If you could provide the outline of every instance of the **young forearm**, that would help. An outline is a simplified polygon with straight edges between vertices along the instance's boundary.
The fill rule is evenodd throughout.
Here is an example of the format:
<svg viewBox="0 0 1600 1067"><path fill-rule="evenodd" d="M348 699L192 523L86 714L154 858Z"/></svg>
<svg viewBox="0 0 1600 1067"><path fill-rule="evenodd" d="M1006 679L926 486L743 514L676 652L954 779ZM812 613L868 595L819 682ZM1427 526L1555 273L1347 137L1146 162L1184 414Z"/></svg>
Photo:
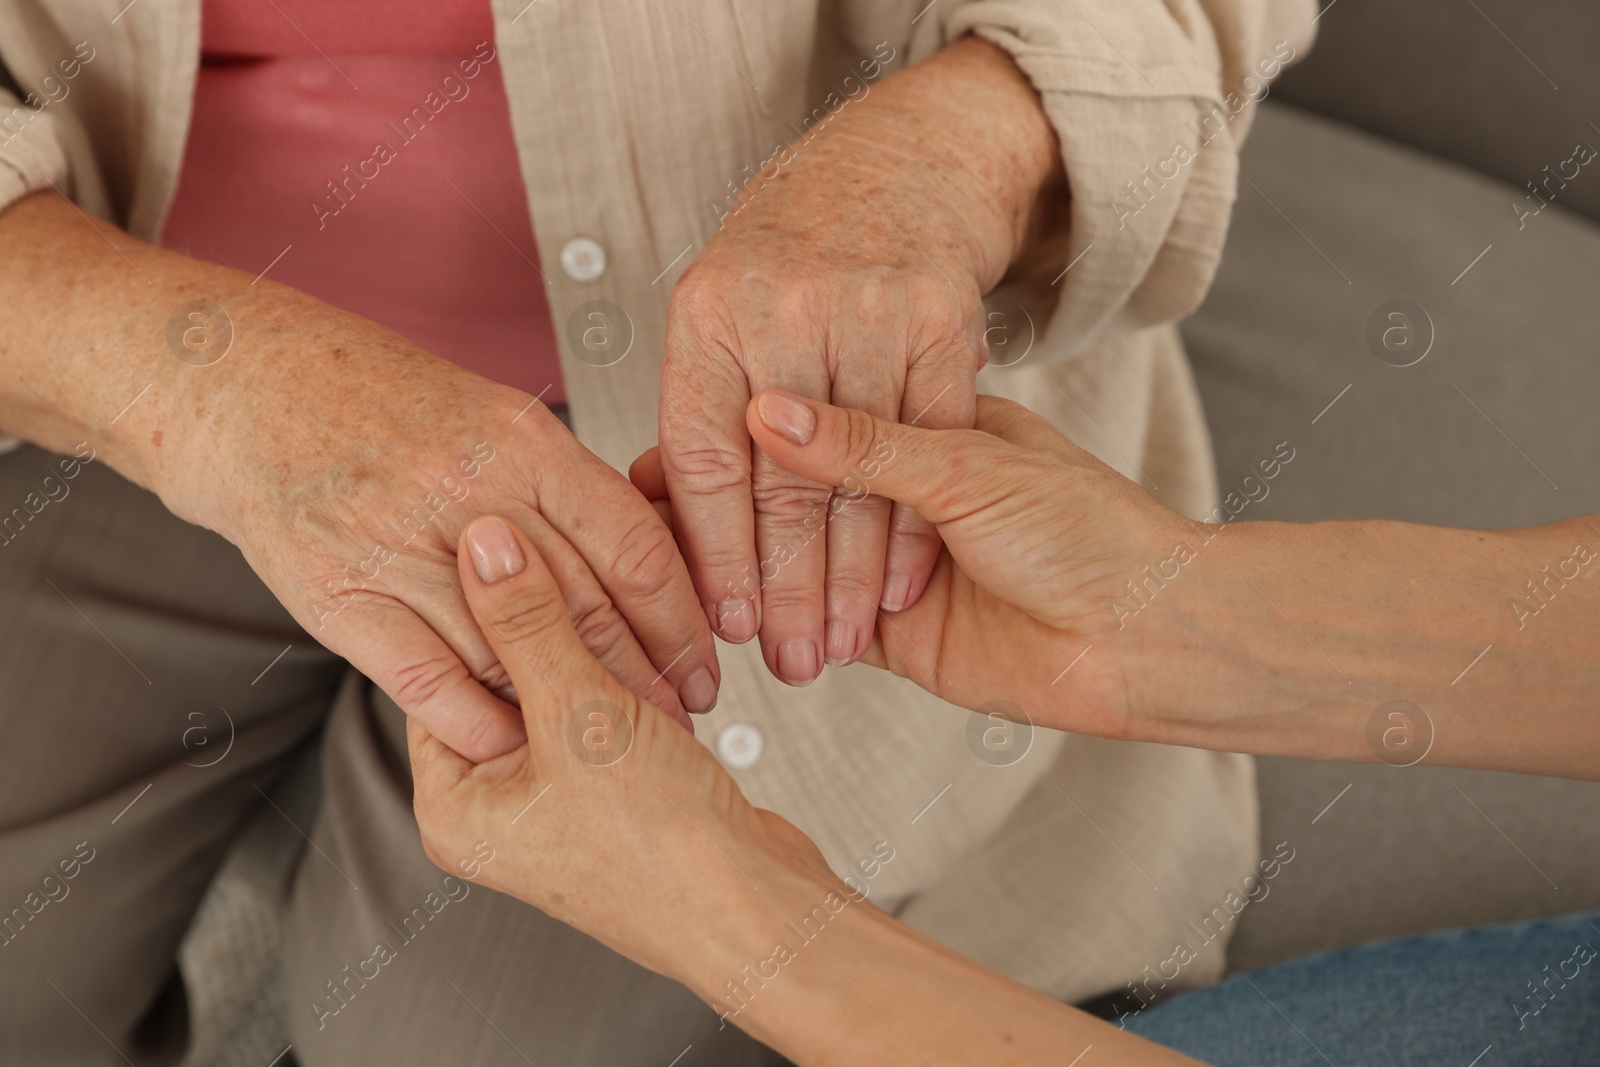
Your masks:
<svg viewBox="0 0 1600 1067"><path fill-rule="evenodd" d="M1346 761L1440 764L1600 777L1600 532L1586 519L1524 530L1481 532L1382 522L1296 524L1254 523L1230 527L1196 555L1194 581L1180 575L1166 600L1168 625L1141 631L1142 656L1160 666L1142 699L1161 712L1154 739L1214 748Z"/></svg>
<svg viewBox="0 0 1600 1067"><path fill-rule="evenodd" d="M1194 1062L1011 980L919 934L865 900L848 902L816 933L795 924L831 891L844 901L845 887L815 885L810 895L792 892L788 908L764 895L741 923L750 933L749 967L736 963L702 967L703 979L690 983L720 1014L803 1067L828 1067L863 1063L921 1065L928 1063L982 1065L1067 1063L1092 1046L1105 1062L1163 1067ZM776 941L793 950L785 962L777 962Z"/></svg>

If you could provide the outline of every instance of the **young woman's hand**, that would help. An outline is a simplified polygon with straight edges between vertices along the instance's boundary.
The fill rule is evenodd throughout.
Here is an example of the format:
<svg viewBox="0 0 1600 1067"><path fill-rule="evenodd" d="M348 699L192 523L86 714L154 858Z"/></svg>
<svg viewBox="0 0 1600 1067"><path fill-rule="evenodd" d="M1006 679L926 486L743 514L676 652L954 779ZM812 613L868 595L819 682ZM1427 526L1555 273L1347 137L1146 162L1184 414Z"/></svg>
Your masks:
<svg viewBox="0 0 1600 1067"><path fill-rule="evenodd" d="M1259 754L1408 765L1420 762L1600 778L1600 718L1593 714L1593 694L1600 689L1600 584L1599 521L1581 518L1523 530L1481 531L1384 522L1202 524L1180 517L1074 445L1038 417L1007 401L980 397L976 430L924 430L770 389L752 400L746 419L759 448L799 475L836 488L832 509L868 492L910 505L937 528L947 549L922 600L905 611L881 614L867 659L955 703L1076 732ZM653 497L641 468L633 480Z"/></svg>
<svg viewBox="0 0 1600 1067"><path fill-rule="evenodd" d="M768 389L747 409L750 433L774 461L821 483L838 487L831 509L844 513L868 493L906 503L936 526L946 548L920 601L904 611L880 614L874 641L865 658L958 705L976 709L1000 700L1015 705L1037 724L1109 736L1128 736L1130 705L1115 640L1129 627L1127 582L1144 580L1142 568L1171 557L1179 544L1197 545L1201 530L1068 441L1044 420L1010 401L980 396L976 429L932 432Z"/></svg>
<svg viewBox="0 0 1600 1067"><path fill-rule="evenodd" d="M467 524L458 551L460 582L472 615L520 696L526 742L508 754L478 764L464 758L412 716L408 725L418 821L428 855L443 868L526 901L659 973L674 977L710 998L716 977L737 974L743 963L771 945L770 923L759 919L774 902L794 900L794 914L839 884L810 840L780 816L752 806L714 756L668 715L616 680L579 638L552 570L518 527L492 514Z"/></svg>
<svg viewBox="0 0 1600 1067"><path fill-rule="evenodd" d="M1061 1061L1094 1045L1118 1063L1150 1067L1191 1062L994 973L900 924L835 878L811 841L781 817L752 806L706 748L612 677L576 635L551 572L520 530L496 516L481 516L467 525L459 550L461 584L472 613L520 693L527 744L497 759L474 764L431 735L415 716L408 723L417 819L429 858L451 873L518 897L653 970L684 983L724 1017L799 1064L916 1064L929 1049L941 1063L1026 1064Z"/></svg>

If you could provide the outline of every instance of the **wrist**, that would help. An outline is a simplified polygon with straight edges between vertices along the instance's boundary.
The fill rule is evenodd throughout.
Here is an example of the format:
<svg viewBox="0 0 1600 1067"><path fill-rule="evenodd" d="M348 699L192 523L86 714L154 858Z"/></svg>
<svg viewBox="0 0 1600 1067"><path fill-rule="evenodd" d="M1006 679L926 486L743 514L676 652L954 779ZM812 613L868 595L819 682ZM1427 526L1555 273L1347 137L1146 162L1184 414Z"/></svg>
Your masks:
<svg viewBox="0 0 1600 1067"><path fill-rule="evenodd" d="M860 981L865 960L897 971L926 952L920 938L848 886L822 878L808 878L770 893L770 882L757 881L763 890L734 926L742 926L744 946L734 948L714 967L702 967L704 980L688 984L728 1025L736 1026L797 1062L823 1062L867 1027L871 1007L850 991L842 977L851 976Z"/></svg>
<svg viewBox="0 0 1600 1067"><path fill-rule="evenodd" d="M1002 223L1006 251L998 264L992 265L993 279L984 289L998 283L1007 268L1032 241L1042 226L1065 225L1064 207L1068 193L1059 140L1036 89L1004 49L982 38L970 35L953 42L941 55L960 75L947 86L945 115L954 136L952 162L970 174L976 186L984 191Z"/></svg>
<svg viewBox="0 0 1600 1067"><path fill-rule="evenodd" d="M183 520L206 527L237 543L240 491L247 471L257 476L297 452L256 448L249 440L265 418L280 418L263 398L306 389L305 362L320 357L319 346L295 338L297 331L331 325L338 312L295 290L268 282L251 288L228 276L203 289L193 290L167 323L160 377L145 398L152 409L129 421L117 441L137 474L134 479L156 493L167 508ZM291 391L274 387L285 376L300 383Z"/></svg>
<svg viewBox="0 0 1600 1067"><path fill-rule="evenodd" d="M1042 205L1066 198L1058 139L1036 92L1003 49L971 35L884 80L853 108L843 109L817 142L828 168L842 168L874 203L893 203L893 197L875 195L870 183L889 170L888 180L877 179L886 191L900 181L892 171L912 171L918 183L927 183L944 217L955 224L941 224L942 234L961 234L962 241L918 237L919 249L936 258L953 258L985 291L995 286L1038 228ZM918 220L897 220L902 229Z"/></svg>
<svg viewBox="0 0 1600 1067"><path fill-rule="evenodd" d="M931 1052L944 1062L1018 1064L1064 1061L1062 1051L1100 1044L1120 1063L1171 1063L1177 1058L986 968L912 929L863 898L848 898L842 886L836 910L823 924L819 908L804 931L791 922L783 929L789 953L774 945L768 952L784 961L742 980L715 1006L724 1018L796 1064L926 1063Z"/></svg>
<svg viewBox="0 0 1600 1067"><path fill-rule="evenodd" d="M218 295L208 312L232 335L226 353L172 361L177 369L160 407L160 444L137 440L151 474L149 484L176 515L217 532L234 543L265 515L295 514L307 501L350 500L366 488L365 474L389 463L405 467L407 449L417 446L416 426L458 426L460 409L466 407L487 423L503 414L508 425L527 400L514 391L491 387L492 396L479 389L490 384L419 348L385 328L288 287L266 282ZM435 441L431 444L470 446L471 441ZM529 419L517 430L531 432L537 420Z"/></svg>
<svg viewBox="0 0 1600 1067"><path fill-rule="evenodd" d="M838 913L858 906L861 900L818 860L814 867L792 862L765 850L740 856L738 866L751 888L748 893L721 895L716 915L703 922L705 936L694 937L695 951L678 956L679 972L672 975L731 1023L742 1026L758 1013L749 1010L762 992L774 985L793 986L783 975L791 973L789 953L776 950L779 944L799 953L815 930L827 927Z"/></svg>

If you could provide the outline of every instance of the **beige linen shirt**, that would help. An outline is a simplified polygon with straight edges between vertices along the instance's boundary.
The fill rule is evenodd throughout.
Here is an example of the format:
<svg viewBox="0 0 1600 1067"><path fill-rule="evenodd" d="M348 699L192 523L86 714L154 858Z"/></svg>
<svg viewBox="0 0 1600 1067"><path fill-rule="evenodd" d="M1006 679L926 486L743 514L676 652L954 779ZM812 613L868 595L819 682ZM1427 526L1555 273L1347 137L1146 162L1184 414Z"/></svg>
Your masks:
<svg viewBox="0 0 1600 1067"><path fill-rule="evenodd" d="M1215 506L1216 485L1202 413L1173 321L1200 303L1221 249L1235 186L1237 150L1264 77L1311 40L1312 0L493 0L496 40L576 431L582 443L619 468L654 442L666 307L672 284L716 229L731 186L828 113L870 89L871 59L889 72L973 31L1005 48L1036 87L1059 136L1072 194L1071 228L1010 274L999 295L1026 311L1035 337L1020 363L984 369L979 386L1025 403L1126 476L1146 481L1166 503L1196 517ZM1170 981L1193 986L1221 974L1223 937L1203 949L1190 924L1211 913L1257 862L1257 816L1252 763L1244 757L1035 732L1024 757L1004 767L977 757L967 714L864 666L830 671L798 693L769 678L753 646L724 648L722 701L699 731L712 744L732 724L754 727L762 741L759 759L732 772L753 802L780 811L812 836L841 874L886 841L895 856L869 884L873 898L943 941L1060 998L1090 997L1164 968L1181 939L1201 953ZM157 239L181 162L199 58L200 0L0 0L0 59L37 109L0 94L0 205L52 183L85 208L148 240ZM578 357L565 325L596 299L620 306L635 338L626 358L603 368ZM1067 663L1020 663L1014 668L1053 679Z"/></svg>

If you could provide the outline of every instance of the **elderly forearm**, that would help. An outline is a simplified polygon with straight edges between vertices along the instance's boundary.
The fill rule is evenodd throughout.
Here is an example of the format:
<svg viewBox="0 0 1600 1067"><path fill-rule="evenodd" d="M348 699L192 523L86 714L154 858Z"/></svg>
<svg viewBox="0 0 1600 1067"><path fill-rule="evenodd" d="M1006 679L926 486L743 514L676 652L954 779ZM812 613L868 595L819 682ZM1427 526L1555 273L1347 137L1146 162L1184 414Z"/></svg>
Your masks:
<svg viewBox="0 0 1600 1067"><path fill-rule="evenodd" d="M226 451L240 435L261 389L282 396L270 383L282 377L304 392L338 391L337 375L379 386L378 364L404 347L402 340L363 319L331 307L295 289L147 244L48 191L27 197L0 211L0 430L64 453L87 441L100 459L137 484L157 492L174 514L233 537L220 503L222 492L241 469ZM278 430L295 450L307 445L287 423ZM248 456L245 466L259 473L266 457ZM343 362L320 357L341 346L346 349Z"/></svg>
<svg viewBox="0 0 1600 1067"><path fill-rule="evenodd" d="M1197 551L1194 581L1184 574L1151 602L1163 607L1163 625L1128 629L1143 646L1139 658L1154 665L1137 700L1159 711L1160 722L1146 724L1153 739L1206 747L1334 760L1467 766L1600 778L1600 521L1578 519L1537 528L1484 532L1386 522L1248 523L1219 532L1216 546Z"/></svg>
<svg viewBox="0 0 1600 1067"><path fill-rule="evenodd" d="M148 464L149 442L134 439L132 427L149 425L124 409L133 402L150 408L170 404L189 370L168 348L166 334L170 314L199 291L216 292L217 287L195 285L206 272L238 274L151 248L101 219L92 219L57 194L46 192L25 197L0 213L0 428L51 449L70 452L78 442L88 440L102 459L142 486L155 487Z"/></svg>
<svg viewBox="0 0 1600 1067"><path fill-rule="evenodd" d="M1009 265L1039 231L1064 224L1068 196L1058 140L1035 90L1003 50L979 38L967 37L888 78L852 107L842 109L805 152L794 152L798 164L837 168L849 175L859 194L892 216L898 197L881 166L856 168L860 162L899 157L909 166L941 174L951 204L967 222L970 233L950 235L951 241L966 244L959 252L985 291L997 284ZM917 249L942 261L941 248Z"/></svg>
<svg viewBox="0 0 1600 1067"><path fill-rule="evenodd" d="M287 291L264 283L253 291L248 275L151 246L84 212L58 195L47 192L28 196L0 212L0 429L51 449L68 452L86 440L99 458L136 483L160 493L169 506L194 522L206 519L175 501L173 475L198 457L200 431L219 417L213 367L198 366L228 343L227 326L215 315L190 318L179 309L198 298L226 301L236 313L243 302L267 299Z"/></svg>

